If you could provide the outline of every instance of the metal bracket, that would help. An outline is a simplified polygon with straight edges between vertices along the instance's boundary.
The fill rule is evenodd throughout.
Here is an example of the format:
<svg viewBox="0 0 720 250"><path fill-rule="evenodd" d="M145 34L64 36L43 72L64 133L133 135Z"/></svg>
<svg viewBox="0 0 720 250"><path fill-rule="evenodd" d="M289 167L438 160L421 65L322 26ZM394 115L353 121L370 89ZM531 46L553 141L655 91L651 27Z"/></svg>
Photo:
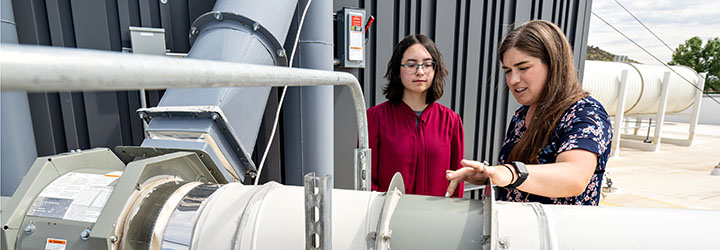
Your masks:
<svg viewBox="0 0 720 250"><path fill-rule="evenodd" d="M371 191L371 186L370 182L372 177L370 169L371 157L371 149L367 148L358 148L354 150L355 159L354 157L354 170L355 190Z"/></svg>
<svg viewBox="0 0 720 250"><path fill-rule="evenodd" d="M276 66L288 66L288 61L287 56L282 45L273 34L259 23L251 19L233 12L216 11L212 11L204 14L199 17L192 23L189 34L189 41L191 46L204 28L213 23L231 23L238 24L242 26L247 26L247 29L258 33L259 41L261 41L273 56Z"/></svg>
<svg viewBox="0 0 720 250"><path fill-rule="evenodd" d="M196 154L207 169L212 178L204 180L203 182L225 184L231 182L224 177L220 169L211 158L208 153L201 150L194 150L174 148L157 148L151 147L129 146L116 146L115 148L116 154L120 160L127 164L139 158L147 158L178 152L192 152Z"/></svg>
<svg viewBox="0 0 720 250"><path fill-rule="evenodd" d="M497 233L492 233L497 230L497 217L494 210L495 194L492 183L490 179L488 179L482 194L484 218L483 221L482 240L483 250L497 249L498 239Z"/></svg>
<svg viewBox="0 0 720 250"><path fill-rule="evenodd" d="M332 240L331 236L332 228L332 196L333 180L331 175L327 175L323 177L315 177L315 173L311 172L304 176L305 206L305 249L310 250L317 250L321 249L330 250L332 247Z"/></svg>

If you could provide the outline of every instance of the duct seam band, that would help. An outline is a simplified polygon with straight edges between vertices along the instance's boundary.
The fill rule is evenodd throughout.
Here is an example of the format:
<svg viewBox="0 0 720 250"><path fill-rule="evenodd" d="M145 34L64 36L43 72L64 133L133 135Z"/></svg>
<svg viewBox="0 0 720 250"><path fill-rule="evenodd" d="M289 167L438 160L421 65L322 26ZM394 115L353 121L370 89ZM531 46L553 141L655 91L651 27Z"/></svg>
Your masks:
<svg viewBox="0 0 720 250"><path fill-rule="evenodd" d="M232 241L234 246L233 249L243 249L242 246L243 242L242 239L244 234L247 227L248 220L252 211L259 210L267 194L271 191L281 186L281 185L275 182L270 182L261 186L257 189L249 199L246 205L242 210L243 211L237 226L235 234L234 233ZM254 233L251 237L250 244L252 244L252 240L254 237ZM257 187L259 186L251 186L253 187ZM259 221L255 221L256 223Z"/></svg>
<svg viewBox="0 0 720 250"><path fill-rule="evenodd" d="M543 206L539 203L528 203L533 209L536 215L538 222L539 229L538 230L540 234L539 236L541 247L541 249L554 250L558 250L557 244L557 240L556 235L554 231L554 224L552 220L550 210L545 210Z"/></svg>

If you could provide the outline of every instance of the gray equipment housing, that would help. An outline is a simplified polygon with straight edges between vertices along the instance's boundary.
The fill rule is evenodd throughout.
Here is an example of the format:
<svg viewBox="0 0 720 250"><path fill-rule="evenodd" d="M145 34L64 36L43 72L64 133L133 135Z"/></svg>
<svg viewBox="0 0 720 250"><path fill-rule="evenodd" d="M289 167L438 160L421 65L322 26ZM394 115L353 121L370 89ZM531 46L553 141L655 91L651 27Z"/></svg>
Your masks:
<svg viewBox="0 0 720 250"><path fill-rule="evenodd" d="M192 152L175 152L144 159L139 155L125 155L137 159L126 166L123 162L108 149L99 148L90 150L38 158L12 198L7 203L3 202L2 225L2 249L45 249L48 239L65 240L67 249L116 249L122 243L129 249L139 249L139 245L148 244L144 239L151 239L155 226L155 219L161 214L157 211L158 201L162 200L163 195L173 194L159 192L163 186L179 186L191 182L205 183L211 185L216 181L198 155ZM32 215L33 202L47 186L65 174L106 174L111 173L122 173L117 180L111 183L112 192L94 222L89 222L59 218L55 215ZM141 208L145 210L140 213L131 213ZM174 192L175 188L164 188Z"/></svg>

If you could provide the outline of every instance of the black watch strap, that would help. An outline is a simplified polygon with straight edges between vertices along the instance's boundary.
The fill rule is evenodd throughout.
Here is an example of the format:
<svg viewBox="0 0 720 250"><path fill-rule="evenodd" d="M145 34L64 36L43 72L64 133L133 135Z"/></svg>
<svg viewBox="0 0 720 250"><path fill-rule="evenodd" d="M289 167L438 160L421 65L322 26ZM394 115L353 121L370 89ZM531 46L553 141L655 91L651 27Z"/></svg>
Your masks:
<svg viewBox="0 0 720 250"><path fill-rule="evenodd" d="M512 164L517 174L517 178L515 182L511 183L508 187L516 188L522 184L527 178L529 174L525 165L523 162L515 161Z"/></svg>

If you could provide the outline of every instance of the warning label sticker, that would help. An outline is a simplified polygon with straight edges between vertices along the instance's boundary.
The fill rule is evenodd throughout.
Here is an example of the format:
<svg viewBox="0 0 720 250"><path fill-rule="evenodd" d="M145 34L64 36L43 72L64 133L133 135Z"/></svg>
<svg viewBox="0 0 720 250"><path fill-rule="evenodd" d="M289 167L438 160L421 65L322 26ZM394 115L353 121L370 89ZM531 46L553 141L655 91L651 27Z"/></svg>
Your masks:
<svg viewBox="0 0 720 250"><path fill-rule="evenodd" d="M361 16L357 16L353 15L351 18L351 25L354 26L361 26L362 24L362 18Z"/></svg>
<svg viewBox="0 0 720 250"><path fill-rule="evenodd" d="M67 241L68 240L60 239L47 238L45 249L46 250L64 250L66 249Z"/></svg>
<svg viewBox="0 0 720 250"><path fill-rule="evenodd" d="M115 187L110 184L118 179L122 172L116 171L105 174L69 173L58 178L46 187L35 200L29 210L27 215L79 221L95 223Z"/></svg>
<svg viewBox="0 0 720 250"><path fill-rule="evenodd" d="M364 44L362 28L362 16L351 15L351 30L349 36L349 43L348 60L353 61L359 61L363 60L363 46Z"/></svg>

